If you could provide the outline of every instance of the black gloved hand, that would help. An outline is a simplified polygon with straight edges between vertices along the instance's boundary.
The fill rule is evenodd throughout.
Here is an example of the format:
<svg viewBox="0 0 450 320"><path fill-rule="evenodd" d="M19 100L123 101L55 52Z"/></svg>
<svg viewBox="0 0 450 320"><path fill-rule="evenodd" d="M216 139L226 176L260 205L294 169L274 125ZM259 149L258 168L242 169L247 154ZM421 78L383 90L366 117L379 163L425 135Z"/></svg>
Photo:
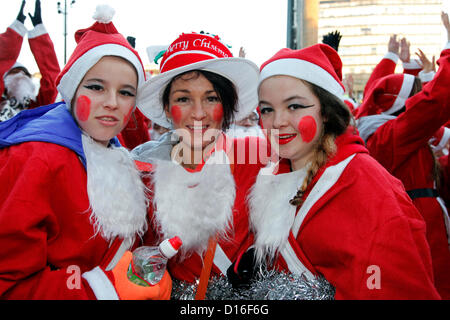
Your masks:
<svg viewBox="0 0 450 320"><path fill-rule="evenodd" d="M136 44L136 38L131 36L127 36L127 40L129 44L130 44L132 48L135 48Z"/></svg>
<svg viewBox="0 0 450 320"><path fill-rule="evenodd" d="M244 288L249 286L252 279L253 279L255 272L255 250L253 247L243 254L236 269L236 260L227 270L227 274L228 282L232 284L233 288Z"/></svg>
<svg viewBox="0 0 450 320"><path fill-rule="evenodd" d="M329 34L324 35L322 41L323 43L328 45L335 49L337 52L339 47L339 46L342 36L339 31L336 30L336 31L328 33Z"/></svg>
<svg viewBox="0 0 450 320"><path fill-rule="evenodd" d="M22 4L17 17L16 19L19 21L23 24L25 21L26 17L23 12L24 7L26 3L26 1L24 0L22 2Z"/></svg>
<svg viewBox="0 0 450 320"><path fill-rule="evenodd" d="M35 10L34 15L33 17L30 13L28 14L33 24L33 26L36 26L42 23L41 10L41 5L40 0L36 0L35 5Z"/></svg>

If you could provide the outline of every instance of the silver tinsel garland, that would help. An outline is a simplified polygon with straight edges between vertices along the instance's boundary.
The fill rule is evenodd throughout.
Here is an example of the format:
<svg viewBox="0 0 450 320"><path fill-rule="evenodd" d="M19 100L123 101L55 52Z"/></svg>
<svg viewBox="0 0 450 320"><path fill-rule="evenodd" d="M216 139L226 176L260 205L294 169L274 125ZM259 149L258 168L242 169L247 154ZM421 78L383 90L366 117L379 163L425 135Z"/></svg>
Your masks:
<svg viewBox="0 0 450 320"><path fill-rule="evenodd" d="M323 277L318 278L311 281L307 279L302 275L288 274L274 270L268 270L264 269L259 271L253 280L247 288L235 289L228 282L226 276L216 276L210 279L207 290L205 300L334 300L335 290L333 286ZM174 279L171 299L180 300L194 300L197 287L197 283L188 283Z"/></svg>

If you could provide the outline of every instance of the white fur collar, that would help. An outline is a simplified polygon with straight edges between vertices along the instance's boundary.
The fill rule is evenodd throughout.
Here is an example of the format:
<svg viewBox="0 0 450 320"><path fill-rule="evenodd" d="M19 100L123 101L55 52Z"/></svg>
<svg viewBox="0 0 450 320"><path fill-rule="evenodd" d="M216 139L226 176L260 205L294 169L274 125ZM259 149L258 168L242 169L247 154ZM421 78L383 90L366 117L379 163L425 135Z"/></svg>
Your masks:
<svg viewBox="0 0 450 320"><path fill-rule="evenodd" d="M180 165L171 161L156 160L156 166L153 177L154 187L154 205L155 209L154 218L164 238L170 238L174 236L179 236L183 243L181 250L182 257L188 255L194 251L201 255L206 251L209 239L213 236L223 237L231 226L232 213L235 197L235 183L229 164L224 164L223 160L226 155L224 151L216 151L207 161L200 172L189 172Z"/></svg>
<svg viewBox="0 0 450 320"><path fill-rule="evenodd" d="M256 256L259 261L263 260L266 256L272 260L281 246L287 241L290 230L293 224L297 208L288 202L296 195L298 189L303 183L307 171L306 167L301 170L276 175L272 174L276 164L270 164L260 172L248 198L250 214L250 225L255 234L255 240L254 244L256 251Z"/></svg>
<svg viewBox="0 0 450 320"><path fill-rule="evenodd" d="M137 235L143 235L147 228L147 208L148 200L146 196L146 188L135 165L133 160L131 160L129 152L124 148L108 148L96 142L90 137L83 134L82 141L84 152L86 157L87 179L87 190L92 213L90 218L96 233L101 233L104 239L111 241L117 236L121 238L133 238Z"/></svg>

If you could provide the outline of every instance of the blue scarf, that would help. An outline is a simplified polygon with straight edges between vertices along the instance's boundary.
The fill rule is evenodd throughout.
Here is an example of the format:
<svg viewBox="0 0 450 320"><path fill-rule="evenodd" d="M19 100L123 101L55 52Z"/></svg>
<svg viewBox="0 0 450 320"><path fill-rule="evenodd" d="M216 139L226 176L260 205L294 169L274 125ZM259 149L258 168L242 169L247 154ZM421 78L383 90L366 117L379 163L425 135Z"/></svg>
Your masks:
<svg viewBox="0 0 450 320"><path fill-rule="evenodd" d="M14 117L6 121L0 123L0 149L26 142L32 141L53 143L67 148L75 152L79 157L86 169L86 158L84 152L81 138L82 134L81 130L63 102L53 104L32 109L22 111ZM113 138L110 143L117 147L121 147L117 138Z"/></svg>

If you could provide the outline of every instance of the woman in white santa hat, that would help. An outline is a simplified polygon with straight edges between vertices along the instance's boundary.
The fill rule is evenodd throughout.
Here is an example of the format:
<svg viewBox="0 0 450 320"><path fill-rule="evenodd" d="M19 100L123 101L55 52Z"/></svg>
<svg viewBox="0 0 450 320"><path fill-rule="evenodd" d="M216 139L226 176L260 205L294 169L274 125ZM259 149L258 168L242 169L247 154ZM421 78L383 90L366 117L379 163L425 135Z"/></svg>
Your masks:
<svg viewBox="0 0 450 320"><path fill-rule="evenodd" d="M450 42L448 42L438 61L439 69L432 80L421 88L417 83L417 78L408 74L394 74L383 77L372 84L365 97L363 102L356 115L358 119L358 129L365 141L370 154L376 159L393 175L402 181L406 190L426 222L427 233L426 233L432 256L435 285L443 299L450 299L450 221L444 201L438 196L438 163L431 149L447 145L449 134L443 126L450 120L450 99L448 85L450 81ZM444 25L450 27L447 14L442 14Z"/></svg>
<svg viewBox="0 0 450 320"><path fill-rule="evenodd" d="M341 99L344 90L341 73L342 63L336 51L327 45L319 44L299 50L283 49L262 65L258 92L262 126L266 130L272 146L276 146L281 160L262 170L258 177L249 197L250 221L254 236L253 247L233 265L234 280L245 279L245 271L252 273L239 265L241 261L249 261L248 255L253 255L259 263L265 262L271 267L298 275L302 274L310 280L322 275L336 290L335 299L440 299L434 286L429 248L426 241L424 221L409 199L400 182L394 178L368 154L363 142L351 126L351 113Z"/></svg>
<svg viewBox="0 0 450 320"><path fill-rule="evenodd" d="M231 139L223 133L234 120L238 121L249 115L257 106L256 90L259 70L254 63L244 58L235 58L227 47L217 36L201 33L188 33L180 35L168 48L160 61L161 73L148 81L140 90L138 97L138 107L151 121L171 130L155 142L151 141L133 150L135 159L151 164L151 187L153 191L153 206L149 209L154 229L159 231L160 238L179 236L183 243L179 257L168 263L171 277L192 282L199 279L208 256L213 256L212 274L225 274L248 233L248 220L245 198L248 188L252 185L261 166L258 146L264 157L264 145L258 145L258 141L265 141L254 137ZM159 239L148 239L149 244Z"/></svg>
<svg viewBox="0 0 450 320"><path fill-rule="evenodd" d="M0 198L0 298L8 299L169 299L171 290L171 280L167 272L160 283L152 287L138 286L127 279L127 269L131 260L131 252L126 250L139 244L138 240L147 230L146 212L147 200L144 185L132 159L127 151L119 145L116 136L126 125L135 106L138 86L145 81L144 69L138 54L118 32L111 21L114 10L107 6L98 6L94 17L97 21L89 28L77 31L75 35L77 46L56 82L64 102L21 112L13 118L0 124L0 178L2 184Z"/></svg>

